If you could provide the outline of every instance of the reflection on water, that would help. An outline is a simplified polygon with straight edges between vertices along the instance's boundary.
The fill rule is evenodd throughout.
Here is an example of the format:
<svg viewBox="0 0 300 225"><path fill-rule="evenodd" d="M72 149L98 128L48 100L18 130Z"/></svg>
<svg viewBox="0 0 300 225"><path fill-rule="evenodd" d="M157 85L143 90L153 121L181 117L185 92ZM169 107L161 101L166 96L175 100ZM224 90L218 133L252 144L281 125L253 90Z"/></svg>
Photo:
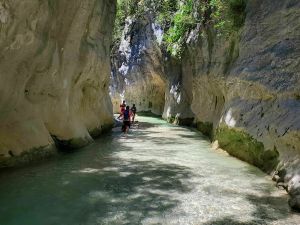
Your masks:
<svg viewBox="0 0 300 225"><path fill-rule="evenodd" d="M270 179L257 169L243 162L211 149L209 142L196 131L186 128L172 126L159 119L139 117L140 127L135 126L127 137L123 137L117 128L112 134L100 139L93 144L75 153L63 155L56 159L42 164L2 173L0 175L0 225L54 225L141 224L203 224L207 225L224 224L299 224L300 216L289 211L286 194L276 189Z"/></svg>

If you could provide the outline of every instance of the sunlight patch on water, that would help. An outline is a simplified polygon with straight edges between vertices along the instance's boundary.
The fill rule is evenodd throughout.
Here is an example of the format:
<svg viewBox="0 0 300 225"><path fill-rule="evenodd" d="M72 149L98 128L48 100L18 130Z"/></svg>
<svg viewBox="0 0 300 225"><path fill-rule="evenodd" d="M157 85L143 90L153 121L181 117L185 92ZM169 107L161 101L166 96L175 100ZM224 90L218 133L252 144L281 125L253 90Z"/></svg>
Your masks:
<svg viewBox="0 0 300 225"><path fill-rule="evenodd" d="M82 150L61 159L30 168L26 168L2 175L0 189L0 224L11 225L29 224L34 225L48 224L55 225L110 225L114 224L147 225L159 224L166 225L217 225L221 224L240 225L260 224L285 225L297 225L300 220L299 214L290 213L287 203L287 195L275 188L269 177L258 169L218 151L213 150L210 143L199 132L189 128L173 126L158 118L138 117L140 125L131 129L128 136L121 136L121 131L115 131L112 136L104 137Z"/></svg>
<svg viewBox="0 0 300 225"><path fill-rule="evenodd" d="M100 169L89 168L85 168L80 170L74 171L71 172L73 173L96 173L100 172Z"/></svg>

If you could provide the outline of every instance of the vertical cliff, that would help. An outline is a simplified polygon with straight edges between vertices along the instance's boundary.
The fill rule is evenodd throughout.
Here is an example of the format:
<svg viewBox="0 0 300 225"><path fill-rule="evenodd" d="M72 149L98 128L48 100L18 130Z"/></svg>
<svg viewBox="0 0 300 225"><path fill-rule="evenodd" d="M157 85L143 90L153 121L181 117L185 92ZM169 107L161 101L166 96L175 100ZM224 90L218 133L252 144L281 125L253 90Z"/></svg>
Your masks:
<svg viewBox="0 0 300 225"><path fill-rule="evenodd" d="M165 82L163 74L162 54L154 35L153 30L152 15L146 14L138 18L132 17L128 17L126 21L126 25L122 35L120 44L116 46L113 53L112 62L113 71L112 74L113 79L111 91L112 91L114 106L115 111L119 111L118 106L123 97L129 105L136 104L138 111L150 111L155 114L161 115L163 110L165 99L164 101Z"/></svg>
<svg viewBox="0 0 300 225"><path fill-rule="evenodd" d="M54 148L54 143L69 148L74 148L82 146L88 143L104 129L112 124L112 107L110 98L108 94L110 67L110 46L115 10L115 1L107 0L77 0L69 1L65 0L41 1L37 0L27 1L1 1L0 6L0 134L0 160L4 166L19 160L29 160L35 156L41 157ZM17 157L21 155L25 157Z"/></svg>
<svg viewBox="0 0 300 225"><path fill-rule="evenodd" d="M164 71L166 79L165 103L164 107L164 111L162 117L169 122L180 125L192 125L194 120L194 115L192 111L190 106L192 102L192 88L190 88L192 85L192 76L184 76L185 72L182 64L182 60L169 56L165 58L164 65Z"/></svg>
<svg viewBox="0 0 300 225"><path fill-rule="evenodd" d="M233 155L259 167L268 172L276 170L274 179L286 188L292 197L290 202L293 207L300 208L300 199L299 195L300 185L300 137L299 133L300 127L300 103L299 99L300 91L300 66L299 62L300 50L300 3L296 1L263 1L249 0L246 10L246 20L244 26L238 31L232 32L230 37L226 39L217 36L215 30L207 27L202 38L200 36L194 44L190 45L185 57L183 65L189 73L184 76L193 76L193 96L192 109L195 114L197 126L202 131L218 142L221 147Z"/></svg>
<svg viewBox="0 0 300 225"><path fill-rule="evenodd" d="M166 30L156 30L155 17L137 17L133 20L129 20L131 28L126 30L120 49L124 56L114 62L115 74L113 84L121 84L117 95L138 102L146 101L146 105L140 104L142 110L149 110L160 113L163 107L163 117L169 121L181 124L190 124L193 120L199 130L210 137L213 141L217 140L219 145L231 154L258 167L267 172L274 173L274 178L280 185L285 187L292 197L290 202L292 207L300 208L300 166L300 116L300 73L299 61L300 51L300 2L295 0L279 1L267 1L250 0L246 1L231 1L223 16L223 22L231 21L233 26L223 26L228 31L223 34L218 27L219 18L215 18L213 13L217 6L198 11L196 7L206 4L199 1L186 1L186 6L178 5L179 11L171 16L178 16L165 27L171 27L173 33L165 33ZM182 54L177 58L166 52L166 44L181 32L186 32L172 46L182 46ZM156 75L161 82L160 89L152 88L153 81L149 79L147 73ZM159 110L150 109L154 102L159 102ZM199 20L194 20L190 16L192 11ZM124 71L128 72L127 76L119 75ZM185 24L186 20L195 25ZM164 16L169 14L162 11ZM156 33L161 34L157 39ZM152 92L158 94L153 97Z"/></svg>
<svg viewBox="0 0 300 225"><path fill-rule="evenodd" d="M155 13L144 13L144 14L127 18L125 28L121 38L121 42L114 47L112 59L112 71L111 94L115 112L119 112L119 104L124 98L129 105L136 103L138 111L148 111L161 116L170 122L178 124L191 124L193 121L193 114L190 109L192 90L189 88L191 81L188 77L183 77L181 61L167 54L162 44L163 30L155 21Z"/></svg>

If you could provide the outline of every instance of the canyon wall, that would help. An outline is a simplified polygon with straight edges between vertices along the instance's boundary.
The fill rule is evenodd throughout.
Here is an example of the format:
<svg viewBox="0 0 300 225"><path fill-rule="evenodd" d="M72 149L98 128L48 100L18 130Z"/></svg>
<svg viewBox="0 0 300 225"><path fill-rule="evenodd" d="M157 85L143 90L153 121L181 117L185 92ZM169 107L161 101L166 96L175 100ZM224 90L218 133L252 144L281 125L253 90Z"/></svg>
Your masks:
<svg viewBox="0 0 300 225"><path fill-rule="evenodd" d="M110 45L116 7L115 1L107 0L59 0L45 1L35 0L27 1L18 0L14 1L1 1L0 6L0 106L0 166L8 166L36 158L40 158L52 153L55 148L55 143L59 146L66 148L75 148L83 146L92 141L92 137L97 136L112 124L112 105L108 93L110 69Z"/></svg>
<svg viewBox="0 0 300 225"><path fill-rule="evenodd" d="M300 208L300 75L300 2L296 0L276 1L247 0L245 24L239 29L231 31L228 37L220 36L210 24L200 24L190 32L188 40L185 44L186 48L181 58L174 58L165 52L165 48L161 43L163 32L155 23L154 17L150 15L138 19L128 18L126 27L121 44L117 48L113 62L113 77L112 88L115 101L115 111L119 110L118 106L122 98L136 104L141 111L150 111L162 115L164 119L177 124L190 124L194 122L198 129L208 136L220 146L232 155L250 163L273 175L278 184L286 188L292 197L290 201L291 207Z"/></svg>
<svg viewBox="0 0 300 225"><path fill-rule="evenodd" d="M246 11L247 14L245 24L239 31L232 33L228 39L219 38L213 29L206 28L204 37L199 37L187 50L183 60L183 66L187 72L184 76L193 77L193 93L192 108L198 128L213 140L217 140L220 147L237 157L259 167L267 172L275 171L274 178L281 186L285 187L291 196L290 206L300 209L300 92L300 2L291 0L287 1L268 1L249 0Z"/></svg>
<svg viewBox="0 0 300 225"><path fill-rule="evenodd" d="M192 111L190 106L192 102L192 83L193 81L192 76L183 76L187 72L183 70L183 66L181 60L169 56L165 58L164 67L164 72L166 79L165 99L165 103L164 110L162 117L169 122L174 124L183 125L192 125L194 120L194 115Z"/></svg>
<svg viewBox="0 0 300 225"><path fill-rule="evenodd" d="M138 112L150 112L161 116L170 122L178 124L191 124L193 121L193 114L190 108L190 104L192 99L192 90L189 88L192 81L189 77L183 77L181 61L167 55L161 45L163 32L159 26L155 22L155 15L146 12L145 14L136 18L131 16L127 18L125 27L120 44L116 45L113 51L112 62L112 80L110 90L115 114L120 111L119 106L122 100L126 100L129 105L136 104Z"/></svg>
<svg viewBox="0 0 300 225"><path fill-rule="evenodd" d="M126 25L121 38L121 43L114 48L112 60L112 83L111 90L112 100L114 104L114 111L119 113L119 105L124 98L129 105L136 104L137 110L140 111L150 111L155 114L161 115L164 107L164 101L165 81L163 77L163 64L161 63L163 60L161 51L156 41L152 30L151 15L146 14L142 17L137 19L132 17L127 18Z"/></svg>

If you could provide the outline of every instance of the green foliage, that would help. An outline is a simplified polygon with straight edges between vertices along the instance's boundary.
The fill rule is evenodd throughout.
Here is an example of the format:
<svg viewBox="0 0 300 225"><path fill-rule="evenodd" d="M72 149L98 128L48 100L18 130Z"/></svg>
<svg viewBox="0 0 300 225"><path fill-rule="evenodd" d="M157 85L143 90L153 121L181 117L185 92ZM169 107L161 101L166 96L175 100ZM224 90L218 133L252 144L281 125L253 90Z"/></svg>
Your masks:
<svg viewBox="0 0 300 225"><path fill-rule="evenodd" d="M130 15L130 8L132 11L132 7L129 3L132 1L129 2L125 0L117 0L117 12L115 22L115 26L113 34L113 44L115 45L119 42L122 35L122 32L125 26L125 22L126 18Z"/></svg>
<svg viewBox="0 0 300 225"><path fill-rule="evenodd" d="M162 26L164 30L168 30L170 28L172 19L175 13L177 12L178 8L178 0L163 0L165 1L160 1L157 9L159 13L158 12L157 18L157 22Z"/></svg>
<svg viewBox="0 0 300 225"><path fill-rule="evenodd" d="M232 31L237 30L241 27L243 26L245 18L245 12L247 0L211 0L210 4L213 10L212 13L212 20L214 23L216 29L219 33L221 35L225 35L225 36L229 35Z"/></svg>
<svg viewBox="0 0 300 225"><path fill-rule="evenodd" d="M276 148L269 150L265 150L263 143L258 141L245 132L223 126L218 129L215 138L219 143L220 147L225 150L230 154L240 159L256 166L262 169L263 171L270 172L274 170L278 164L278 160L279 154Z"/></svg>
<svg viewBox="0 0 300 225"><path fill-rule="evenodd" d="M193 0L185 0L176 5L178 5L178 6L177 10L173 17L171 21L171 25L167 31L166 32L164 38L165 44L166 42L167 50L173 55L181 55L182 48L188 32L189 31L195 27L197 23L197 19L194 15L194 5Z"/></svg>
<svg viewBox="0 0 300 225"><path fill-rule="evenodd" d="M209 122L198 122L197 125L197 129L212 140L213 136L213 124Z"/></svg>
<svg viewBox="0 0 300 225"><path fill-rule="evenodd" d="M116 25L114 33L114 42L118 42L121 36L125 23L125 19L129 16L137 18L147 12L150 12L155 15L157 23L163 28L164 32L163 44L172 55L180 57L189 33L192 30L198 25L205 27L212 24L220 35L228 36L233 31L237 30L244 24L245 16L246 0L118 0L118 10L116 20Z"/></svg>
<svg viewBox="0 0 300 225"><path fill-rule="evenodd" d="M158 2L160 1L154 0L117 0L117 12L115 22L115 26L113 36L113 45L117 45L119 42L122 35L123 30L125 26L126 19L129 17L134 17L136 18L142 15L146 12L149 11L154 10L160 6L154 3Z"/></svg>
<svg viewBox="0 0 300 225"><path fill-rule="evenodd" d="M123 28L124 28L126 16L127 16L126 12L126 8L124 8L124 0L118 0L117 3L117 10L115 22L115 25L113 33L113 44L115 44L120 40L122 33Z"/></svg>

